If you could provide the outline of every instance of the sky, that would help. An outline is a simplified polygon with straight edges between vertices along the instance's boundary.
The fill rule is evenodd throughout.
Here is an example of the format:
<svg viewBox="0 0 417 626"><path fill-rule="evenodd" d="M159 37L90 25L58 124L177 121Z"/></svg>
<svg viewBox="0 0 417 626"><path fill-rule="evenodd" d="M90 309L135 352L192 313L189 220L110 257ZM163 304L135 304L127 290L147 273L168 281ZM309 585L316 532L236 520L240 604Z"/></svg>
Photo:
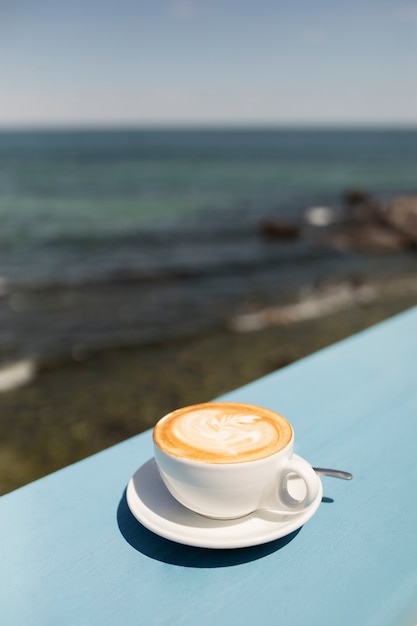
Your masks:
<svg viewBox="0 0 417 626"><path fill-rule="evenodd" d="M70 0L0 0L0 127L108 126L303 125L311 126L338 125L417 126L417 0Z"/></svg>

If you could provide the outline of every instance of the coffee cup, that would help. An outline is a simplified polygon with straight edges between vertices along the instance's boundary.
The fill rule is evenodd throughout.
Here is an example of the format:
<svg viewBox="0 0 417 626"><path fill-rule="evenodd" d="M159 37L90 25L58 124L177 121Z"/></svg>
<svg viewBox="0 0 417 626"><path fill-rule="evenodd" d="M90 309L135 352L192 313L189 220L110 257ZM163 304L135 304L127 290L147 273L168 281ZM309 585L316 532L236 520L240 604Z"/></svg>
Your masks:
<svg viewBox="0 0 417 626"><path fill-rule="evenodd" d="M292 426L284 417L269 409L249 404L230 402L208 402L178 409L161 418L154 428L153 435L155 460L161 477L168 490L176 500L189 509L204 516L219 519L231 519L245 516L256 511L265 510L282 514L295 514L306 509L316 498L319 492L319 479L310 465L300 457L293 458L294 435ZM299 499L291 495L290 479L295 476L302 480L305 486L303 498Z"/></svg>

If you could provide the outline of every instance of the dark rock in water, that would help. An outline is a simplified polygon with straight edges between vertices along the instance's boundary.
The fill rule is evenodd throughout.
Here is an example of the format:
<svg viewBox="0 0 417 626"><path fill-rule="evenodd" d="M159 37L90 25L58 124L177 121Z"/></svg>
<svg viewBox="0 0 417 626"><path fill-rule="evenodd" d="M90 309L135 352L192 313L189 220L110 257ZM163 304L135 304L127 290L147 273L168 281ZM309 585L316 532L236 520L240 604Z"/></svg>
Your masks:
<svg viewBox="0 0 417 626"><path fill-rule="evenodd" d="M366 191L359 189L352 189L346 191L344 195L344 202L346 210L346 217L349 221L364 222L376 222L381 223L382 219L381 214L381 204Z"/></svg>
<svg viewBox="0 0 417 626"><path fill-rule="evenodd" d="M297 239L300 235L300 228L295 224L281 220L272 218L270 219L266 219L261 222L260 228L262 236L269 239L275 239L292 240Z"/></svg>
<svg viewBox="0 0 417 626"><path fill-rule="evenodd" d="M410 245L417 245L417 195L412 196L406 196L394 198L387 204L383 208L382 215L385 223L406 238Z"/></svg>
<svg viewBox="0 0 417 626"><path fill-rule="evenodd" d="M345 192L344 197L345 213L344 222L329 230L320 241L339 250L356 250L364 252L396 252L417 245L417 196L399 197L385 203L373 197L364 190L354 189Z"/></svg>
<svg viewBox="0 0 417 626"><path fill-rule="evenodd" d="M354 189L349 189L344 192L343 196L345 205L349 207L353 207L368 202L372 199L371 195L365 190L352 188Z"/></svg>

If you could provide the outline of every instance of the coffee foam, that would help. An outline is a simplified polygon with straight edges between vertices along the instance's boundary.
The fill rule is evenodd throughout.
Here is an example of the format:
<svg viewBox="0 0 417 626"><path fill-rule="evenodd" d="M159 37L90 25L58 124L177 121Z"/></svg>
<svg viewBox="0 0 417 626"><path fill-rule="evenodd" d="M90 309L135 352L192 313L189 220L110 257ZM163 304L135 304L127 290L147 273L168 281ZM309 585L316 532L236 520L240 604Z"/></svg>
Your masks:
<svg viewBox="0 0 417 626"><path fill-rule="evenodd" d="M250 461L267 457L284 448L292 439L292 427L283 417L270 410L260 407L238 403L205 403L176 410L160 420L154 428L154 441L162 450L174 456L212 463L233 463Z"/></svg>

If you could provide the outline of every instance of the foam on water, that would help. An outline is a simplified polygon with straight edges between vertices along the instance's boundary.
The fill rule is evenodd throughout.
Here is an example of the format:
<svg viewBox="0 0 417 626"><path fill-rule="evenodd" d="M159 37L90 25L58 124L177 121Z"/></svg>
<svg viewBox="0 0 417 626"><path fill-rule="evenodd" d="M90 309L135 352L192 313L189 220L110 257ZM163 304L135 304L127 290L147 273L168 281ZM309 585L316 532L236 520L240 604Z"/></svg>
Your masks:
<svg viewBox="0 0 417 626"><path fill-rule="evenodd" d="M35 375L36 369L36 365L34 361L30 359L25 359L3 367L0 370L0 393L14 389L30 382Z"/></svg>

